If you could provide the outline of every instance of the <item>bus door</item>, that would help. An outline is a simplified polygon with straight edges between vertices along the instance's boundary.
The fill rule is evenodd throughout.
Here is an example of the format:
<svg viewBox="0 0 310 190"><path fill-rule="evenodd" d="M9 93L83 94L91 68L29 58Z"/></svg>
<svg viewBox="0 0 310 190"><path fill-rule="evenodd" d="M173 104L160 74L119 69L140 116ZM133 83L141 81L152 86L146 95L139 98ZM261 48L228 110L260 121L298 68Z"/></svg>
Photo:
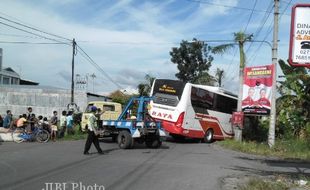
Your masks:
<svg viewBox="0 0 310 190"><path fill-rule="evenodd" d="M191 105L188 105L186 108L186 109L184 117L184 123L183 127L184 129L183 133L186 135L189 131L187 130L192 130L194 129L195 131L195 113Z"/></svg>

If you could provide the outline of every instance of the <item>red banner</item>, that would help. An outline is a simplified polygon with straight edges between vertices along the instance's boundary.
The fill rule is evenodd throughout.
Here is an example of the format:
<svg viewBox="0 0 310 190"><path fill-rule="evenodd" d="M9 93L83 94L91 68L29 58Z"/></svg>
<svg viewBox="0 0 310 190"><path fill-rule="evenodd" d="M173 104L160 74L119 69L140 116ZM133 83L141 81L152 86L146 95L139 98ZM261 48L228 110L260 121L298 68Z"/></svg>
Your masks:
<svg viewBox="0 0 310 190"><path fill-rule="evenodd" d="M270 114L271 104L272 87L273 65L265 65L267 66L253 67L248 67L244 69L244 79L243 90L242 107L242 111L246 114L251 114L266 115Z"/></svg>
<svg viewBox="0 0 310 190"><path fill-rule="evenodd" d="M234 127L238 127L237 126L242 129L244 125L244 113L242 112L233 112L232 117L232 124Z"/></svg>

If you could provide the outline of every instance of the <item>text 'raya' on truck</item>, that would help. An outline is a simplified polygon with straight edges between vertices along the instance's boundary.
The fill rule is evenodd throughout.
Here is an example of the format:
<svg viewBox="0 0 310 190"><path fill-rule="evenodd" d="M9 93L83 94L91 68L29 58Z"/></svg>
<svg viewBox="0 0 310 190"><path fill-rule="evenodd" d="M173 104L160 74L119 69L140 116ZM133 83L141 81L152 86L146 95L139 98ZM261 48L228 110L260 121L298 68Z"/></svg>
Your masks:
<svg viewBox="0 0 310 190"><path fill-rule="evenodd" d="M155 121L148 113L148 106L151 99L150 97L140 97L136 98L131 98L125 109L122 112L116 120L103 120L102 125L99 130L100 134L100 137L111 137L118 142L120 148L124 149L133 148L135 142L140 143L145 143L147 147L152 148L159 148L162 143L161 137L165 137L166 136L161 125L161 122Z"/></svg>

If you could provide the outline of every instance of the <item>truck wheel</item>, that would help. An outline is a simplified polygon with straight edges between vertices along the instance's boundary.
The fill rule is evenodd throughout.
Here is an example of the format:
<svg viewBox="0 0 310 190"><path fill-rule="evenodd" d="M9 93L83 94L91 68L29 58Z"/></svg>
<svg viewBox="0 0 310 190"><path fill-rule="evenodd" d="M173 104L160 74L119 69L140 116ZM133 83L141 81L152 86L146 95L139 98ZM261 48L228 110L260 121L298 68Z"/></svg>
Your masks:
<svg viewBox="0 0 310 190"><path fill-rule="evenodd" d="M208 129L205 134L204 141L207 143L212 143L214 141L213 137L214 133L213 129Z"/></svg>
<svg viewBox="0 0 310 190"><path fill-rule="evenodd" d="M148 137L145 141L147 147L150 148L159 148L162 144L162 140L161 142L159 137Z"/></svg>
<svg viewBox="0 0 310 190"><path fill-rule="evenodd" d="M128 131L124 130L122 131L120 131L118 137L117 142L118 140L118 144L121 149L128 149L133 147L133 140L131 135Z"/></svg>

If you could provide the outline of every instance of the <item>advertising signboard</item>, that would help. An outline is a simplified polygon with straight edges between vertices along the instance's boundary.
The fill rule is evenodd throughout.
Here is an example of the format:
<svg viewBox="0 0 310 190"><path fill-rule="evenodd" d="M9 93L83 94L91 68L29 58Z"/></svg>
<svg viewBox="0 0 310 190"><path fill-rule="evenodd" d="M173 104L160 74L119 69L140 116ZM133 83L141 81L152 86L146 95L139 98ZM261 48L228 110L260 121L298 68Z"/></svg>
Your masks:
<svg viewBox="0 0 310 190"><path fill-rule="evenodd" d="M289 63L293 66L302 66L310 68L310 18L310 4L296 4L296 5L292 7L291 24L290 38L289 57Z"/></svg>
<svg viewBox="0 0 310 190"><path fill-rule="evenodd" d="M246 67L244 70L244 80L243 89L242 106L242 110L244 114L251 115L269 115L271 108L272 87L273 65L265 65L267 66L251 67Z"/></svg>

